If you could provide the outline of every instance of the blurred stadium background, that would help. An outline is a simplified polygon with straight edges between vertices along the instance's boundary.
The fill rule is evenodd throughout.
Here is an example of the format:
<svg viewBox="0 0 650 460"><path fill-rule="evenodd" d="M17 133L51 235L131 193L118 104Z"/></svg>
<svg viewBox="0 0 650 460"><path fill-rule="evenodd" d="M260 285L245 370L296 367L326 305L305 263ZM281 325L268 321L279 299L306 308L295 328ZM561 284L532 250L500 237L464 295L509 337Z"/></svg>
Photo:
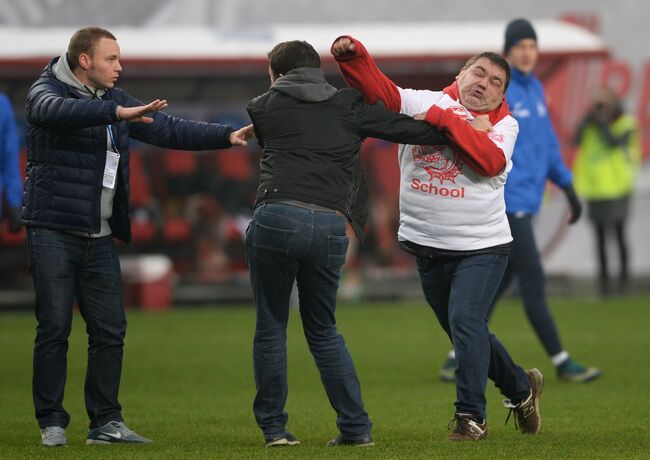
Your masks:
<svg viewBox="0 0 650 460"><path fill-rule="evenodd" d="M468 56L486 49L501 51L505 22L515 17L529 17L537 28L542 53L538 73L550 94L550 107L568 164L576 153L570 139L595 90L607 82L625 97L628 111L638 116L644 135L644 159L650 153L650 55L643 45L647 40L644 0L611 2L580 0L550 0L543 3L522 1L456 2L403 0L399 2L362 0L351 2L334 1L160 0L0 0L0 89L12 99L21 133L24 166L24 104L26 92L50 58L63 52L72 33L81 26L95 23L114 31L122 48L124 70L119 85L143 101L167 97L171 114L241 126L248 123L245 107L248 100L267 90L266 53L277 41L306 38L321 52L328 77L339 87L344 84L327 52L334 37L347 32L362 38L387 74L402 86L439 89L450 82ZM243 249L243 235L252 210L260 152L258 147L196 153L168 151L136 143L132 145L132 202L134 222L134 243L122 247L127 304L155 308L166 305L239 303L251 300ZM342 281L341 296L351 300L421 298L412 258L396 246L398 173L394 145L368 139L362 154L371 185L372 207L368 243L352 251ZM550 186L545 206L536 223L552 295L595 295L595 257L591 229L585 219L569 229L564 225L566 208L563 196ZM24 254L24 235L1 230L0 235L0 309L31 308L34 296ZM646 160L637 188L629 233L634 294L650 294L650 245L645 235L650 227L650 171Z"/></svg>

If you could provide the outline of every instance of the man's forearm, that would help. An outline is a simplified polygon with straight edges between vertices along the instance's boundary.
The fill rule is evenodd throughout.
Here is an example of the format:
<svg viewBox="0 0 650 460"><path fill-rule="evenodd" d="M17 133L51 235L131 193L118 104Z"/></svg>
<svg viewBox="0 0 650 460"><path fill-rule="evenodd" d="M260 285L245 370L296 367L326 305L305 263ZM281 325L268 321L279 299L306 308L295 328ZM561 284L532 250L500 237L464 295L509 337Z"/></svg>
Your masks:
<svg viewBox="0 0 650 460"><path fill-rule="evenodd" d="M35 125L65 128L81 128L94 126L107 125L117 121L117 103L110 101L67 98L50 93L32 98L28 97L27 104L27 121Z"/></svg>
<svg viewBox="0 0 650 460"><path fill-rule="evenodd" d="M427 113L426 121L444 131L452 142L460 148L463 153L463 159L474 171L483 176L490 177L498 176L504 169L506 165L506 159L504 153L489 137L489 133L477 130L466 121L455 115L451 109L444 110L437 106L432 106Z"/></svg>

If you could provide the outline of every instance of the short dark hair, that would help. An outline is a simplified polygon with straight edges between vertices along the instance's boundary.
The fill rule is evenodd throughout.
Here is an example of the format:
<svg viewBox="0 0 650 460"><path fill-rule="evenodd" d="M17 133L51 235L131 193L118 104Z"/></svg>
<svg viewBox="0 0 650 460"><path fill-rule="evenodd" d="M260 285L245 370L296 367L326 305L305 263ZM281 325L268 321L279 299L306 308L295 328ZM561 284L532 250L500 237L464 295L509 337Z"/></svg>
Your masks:
<svg viewBox="0 0 650 460"><path fill-rule="evenodd" d="M73 70L79 66L79 58L81 54L87 54L92 57L93 51L96 44L101 38L108 38L114 40L116 40L115 36L107 30L96 26L89 26L77 30L71 38L69 44L67 52L67 57L70 68Z"/></svg>
<svg viewBox="0 0 650 460"><path fill-rule="evenodd" d="M294 40L278 43L268 54L271 69L275 76L284 75L290 71L297 68L304 67L320 68L321 62L319 55L311 45L305 41Z"/></svg>
<svg viewBox="0 0 650 460"><path fill-rule="evenodd" d="M507 89L511 78L511 72L510 65L504 57L497 53L489 51L487 51L478 54L470 58L464 65L462 70L469 68L472 65L478 60L482 58L485 58L491 61L492 63L501 68L505 71L506 77L504 89L504 93Z"/></svg>

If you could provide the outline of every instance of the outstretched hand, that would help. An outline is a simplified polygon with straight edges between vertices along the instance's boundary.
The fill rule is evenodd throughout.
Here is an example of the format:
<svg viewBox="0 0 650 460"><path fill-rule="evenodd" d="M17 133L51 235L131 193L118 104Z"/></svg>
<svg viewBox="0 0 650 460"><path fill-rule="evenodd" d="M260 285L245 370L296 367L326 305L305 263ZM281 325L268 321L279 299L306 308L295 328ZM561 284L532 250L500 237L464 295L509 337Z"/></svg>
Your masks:
<svg viewBox="0 0 650 460"><path fill-rule="evenodd" d="M349 54L353 54L356 47L353 41L346 37L342 37L337 39L331 47L331 51L334 56L337 56Z"/></svg>
<svg viewBox="0 0 650 460"><path fill-rule="evenodd" d="M153 123L154 119L150 117L146 117L145 114L160 111L169 106L166 100L157 99L146 105L134 107L126 107L118 106L117 113L118 117L122 120L133 122Z"/></svg>
<svg viewBox="0 0 650 460"><path fill-rule="evenodd" d="M247 146L247 140L254 136L254 131L253 124L250 124L236 131L232 131L229 135L229 139L230 143L234 146Z"/></svg>

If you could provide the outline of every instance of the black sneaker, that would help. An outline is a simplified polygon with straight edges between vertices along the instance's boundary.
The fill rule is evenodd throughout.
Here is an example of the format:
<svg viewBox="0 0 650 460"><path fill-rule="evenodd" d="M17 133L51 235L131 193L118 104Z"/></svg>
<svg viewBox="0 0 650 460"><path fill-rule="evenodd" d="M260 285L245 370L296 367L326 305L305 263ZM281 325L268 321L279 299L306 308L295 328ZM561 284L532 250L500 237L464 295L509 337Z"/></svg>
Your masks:
<svg viewBox="0 0 650 460"><path fill-rule="evenodd" d="M293 434L289 432L284 433L270 438L265 438L265 447L295 446L300 444L300 442Z"/></svg>
<svg viewBox="0 0 650 460"><path fill-rule="evenodd" d="M454 427L447 439L451 441L463 441L480 440L486 438L488 434L487 422L484 418L481 423L481 421L475 419L471 414L461 413L456 413L454 417L450 422L447 429L451 429L452 425L454 425Z"/></svg>
<svg viewBox="0 0 650 460"><path fill-rule="evenodd" d="M124 422L112 421L102 426L89 430L87 437L86 444L94 444L105 445L119 443L142 444L150 444L154 442L152 440L139 435L127 427Z"/></svg>
<svg viewBox="0 0 650 460"><path fill-rule="evenodd" d="M340 435L334 439L328 441L327 446L345 446L366 447L370 447L375 446L372 436L369 434L368 434L355 438L350 438Z"/></svg>
<svg viewBox="0 0 650 460"><path fill-rule="evenodd" d="M515 414L515 427L523 433L538 434L541 430L541 423L540 400L544 384L543 375L538 369L534 368L526 371L526 374L530 384L531 390L528 396L517 404L513 404L510 400L504 400L504 406L510 410L506 419L506 425L513 411Z"/></svg>

